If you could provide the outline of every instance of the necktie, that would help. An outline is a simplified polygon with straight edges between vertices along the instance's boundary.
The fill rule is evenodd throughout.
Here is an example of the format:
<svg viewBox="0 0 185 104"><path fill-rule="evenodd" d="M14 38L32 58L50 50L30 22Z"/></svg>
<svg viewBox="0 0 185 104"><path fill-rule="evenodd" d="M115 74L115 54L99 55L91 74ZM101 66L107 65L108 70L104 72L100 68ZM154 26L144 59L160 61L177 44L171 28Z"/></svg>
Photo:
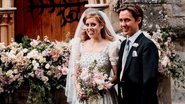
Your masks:
<svg viewBox="0 0 185 104"><path fill-rule="evenodd" d="M123 74L126 61L127 57L129 53L129 48L130 40L127 40L126 43L124 50L122 61L122 69L120 75L120 82L122 79Z"/></svg>

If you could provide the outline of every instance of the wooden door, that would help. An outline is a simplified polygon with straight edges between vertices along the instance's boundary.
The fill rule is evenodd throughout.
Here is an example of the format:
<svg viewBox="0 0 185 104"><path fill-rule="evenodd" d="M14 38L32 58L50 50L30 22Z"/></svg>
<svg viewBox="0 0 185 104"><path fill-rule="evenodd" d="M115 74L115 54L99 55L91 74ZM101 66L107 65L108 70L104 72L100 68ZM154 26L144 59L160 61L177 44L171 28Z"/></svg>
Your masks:
<svg viewBox="0 0 185 104"><path fill-rule="evenodd" d="M17 9L15 13L15 37L18 37L20 40L19 36L25 35L31 38L37 39L36 38L38 34L42 40L44 36L48 36L49 40L54 41L56 40L59 41L65 40L68 33L70 33L70 37L73 37L75 31L79 20L81 15L86 8L83 6L88 2L84 0L15 0L15 5Z"/></svg>

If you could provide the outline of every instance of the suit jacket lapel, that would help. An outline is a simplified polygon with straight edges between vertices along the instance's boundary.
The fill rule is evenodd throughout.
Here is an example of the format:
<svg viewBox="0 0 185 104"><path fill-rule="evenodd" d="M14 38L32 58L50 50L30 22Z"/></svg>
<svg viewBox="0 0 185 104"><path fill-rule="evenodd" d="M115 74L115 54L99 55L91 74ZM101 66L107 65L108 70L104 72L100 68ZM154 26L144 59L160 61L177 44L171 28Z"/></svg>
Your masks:
<svg viewBox="0 0 185 104"><path fill-rule="evenodd" d="M126 43L126 40L122 42L121 47L120 47L119 55L120 57L119 57L119 62L120 64L118 64L119 66L118 67L119 70L118 70L118 73L120 73L122 69L122 57L123 57L124 48ZM118 74L118 75L120 75ZM119 77L119 76L118 77Z"/></svg>
<svg viewBox="0 0 185 104"><path fill-rule="evenodd" d="M124 72L126 72L126 70L127 70L132 58L132 54L135 49L136 51L138 47L134 47L132 46L128 55L127 60L125 65ZM136 43L140 44L142 39L144 36L144 34L142 32L137 38L134 43Z"/></svg>
<svg viewBox="0 0 185 104"><path fill-rule="evenodd" d="M127 41L123 41L122 45L121 46L120 53L121 51L120 56L121 54L121 60L123 56L124 49L126 42Z"/></svg>

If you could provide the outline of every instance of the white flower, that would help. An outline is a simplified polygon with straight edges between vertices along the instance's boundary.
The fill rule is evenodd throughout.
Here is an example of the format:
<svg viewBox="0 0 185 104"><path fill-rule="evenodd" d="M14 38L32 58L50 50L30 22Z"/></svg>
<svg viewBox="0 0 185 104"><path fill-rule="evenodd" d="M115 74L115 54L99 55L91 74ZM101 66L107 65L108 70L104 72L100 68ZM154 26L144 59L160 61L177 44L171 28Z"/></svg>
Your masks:
<svg viewBox="0 0 185 104"><path fill-rule="evenodd" d="M29 50L25 48L21 51L23 51L23 53L29 52L27 51Z"/></svg>
<svg viewBox="0 0 185 104"><path fill-rule="evenodd" d="M152 38L149 34L148 32L144 31L143 30L143 34L148 38L151 39Z"/></svg>
<svg viewBox="0 0 185 104"><path fill-rule="evenodd" d="M138 43L134 43L133 46L134 47L138 47L140 45Z"/></svg>
<svg viewBox="0 0 185 104"><path fill-rule="evenodd" d="M27 56L28 59L33 58L34 59L38 59L39 55L41 55L41 53L40 53L35 49L34 49L28 53Z"/></svg>
<svg viewBox="0 0 185 104"><path fill-rule="evenodd" d="M13 71L12 70L8 70L6 73L7 76L11 78L15 77L13 75Z"/></svg>
<svg viewBox="0 0 185 104"><path fill-rule="evenodd" d="M112 80L112 77L109 77L108 80Z"/></svg>
<svg viewBox="0 0 185 104"><path fill-rule="evenodd" d="M1 60L3 63L8 61L8 57L7 57L4 55L2 55L1 58Z"/></svg>
<svg viewBox="0 0 185 104"><path fill-rule="evenodd" d="M46 62L46 58L42 57L39 57L39 62L42 63Z"/></svg>
<svg viewBox="0 0 185 104"><path fill-rule="evenodd" d="M42 76L41 80L45 82L43 83L47 83L48 79L49 81L48 77L44 76Z"/></svg>
<svg viewBox="0 0 185 104"><path fill-rule="evenodd" d="M13 77L13 79L14 81L18 79L20 76L20 74L16 75Z"/></svg>
<svg viewBox="0 0 185 104"><path fill-rule="evenodd" d="M116 35L116 38L120 40L122 42L123 41L127 39L123 36L117 35Z"/></svg>
<svg viewBox="0 0 185 104"><path fill-rule="evenodd" d="M0 45L0 49L2 49L6 48L3 41L2 43L1 41Z"/></svg>
<svg viewBox="0 0 185 104"><path fill-rule="evenodd" d="M94 81L99 85L103 84L105 79L102 73L94 73Z"/></svg>
<svg viewBox="0 0 185 104"><path fill-rule="evenodd" d="M80 77L83 81L87 81L90 77L89 72L88 74L88 69L83 69L81 74Z"/></svg>
<svg viewBox="0 0 185 104"><path fill-rule="evenodd" d="M51 76L52 75L52 71L47 71L47 75Z"/></svg>
<svg viewBox="0 0 185 104"><path fill-rule="evenodd" d="M63 50L63 46L67 46L67 44L64 44L66 43L56 41L54 45L54 48L58 50Z"/></svg>
<svg viewBox="0 0 185 104"><path fill-rule="evenodd" d="M34 70L38 69L39 65L40 67L39 63L37 63L34 59L32 62L33 68Z"/></svg>
<svg viewBox="0 0 185 104"><path fill-rule="evenodd" d="M101 90L103 90L104 86L103 84L99 85L98 84L98 89Z"/></svg>
<svg viewBox="0 0 185 104"><path fill-rule="evenodd" d="M34 47L36 47L40 42L36 40L32 40L32 42L30 42L30 45Z"/></svg>
<svg viewBox="0 0 185 104"><path fill-rule="evenodd" d="M7 52L7 56L10 58L15 58L16 51L12 50L8 53Z"/></svg>
<svg viewBox="0 0 185 104"><path fill-rule="evenodd" d="M17 74L18 73L18 69L15 69L13 72Z"/></svg>
<svg viewBox="0 0 185 104"><path fill-rule="evenodd" d="M166 67L170 62L170 60L168 56L164 56L162 59L162 63L161 61L162 66Z"/></svg>
<svg viewBox="0 0 185 104"><path fill-rule="evenodd" d="M45 66L46 69L49 69L50 67L51 66L47 63Z"/></svg>

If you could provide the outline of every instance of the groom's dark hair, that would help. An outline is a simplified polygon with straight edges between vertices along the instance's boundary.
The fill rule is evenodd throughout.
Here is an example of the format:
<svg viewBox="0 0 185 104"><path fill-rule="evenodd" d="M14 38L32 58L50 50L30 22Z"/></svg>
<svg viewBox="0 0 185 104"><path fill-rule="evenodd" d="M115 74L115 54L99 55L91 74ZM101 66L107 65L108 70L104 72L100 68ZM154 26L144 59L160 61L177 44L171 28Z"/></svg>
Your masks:
<svg viewBox="0 0 185 104"><path fill-rule="evenodd" d="M131 13L135 20L138 20L140 16L141 18L141 23L139 25L139 29L141 29L143 22L143 11L140 6L139 6L135 4L126 4L123 6L119 9L118 9L117 13L118 12L119 15L121 11L127 10Z"/></svg>

